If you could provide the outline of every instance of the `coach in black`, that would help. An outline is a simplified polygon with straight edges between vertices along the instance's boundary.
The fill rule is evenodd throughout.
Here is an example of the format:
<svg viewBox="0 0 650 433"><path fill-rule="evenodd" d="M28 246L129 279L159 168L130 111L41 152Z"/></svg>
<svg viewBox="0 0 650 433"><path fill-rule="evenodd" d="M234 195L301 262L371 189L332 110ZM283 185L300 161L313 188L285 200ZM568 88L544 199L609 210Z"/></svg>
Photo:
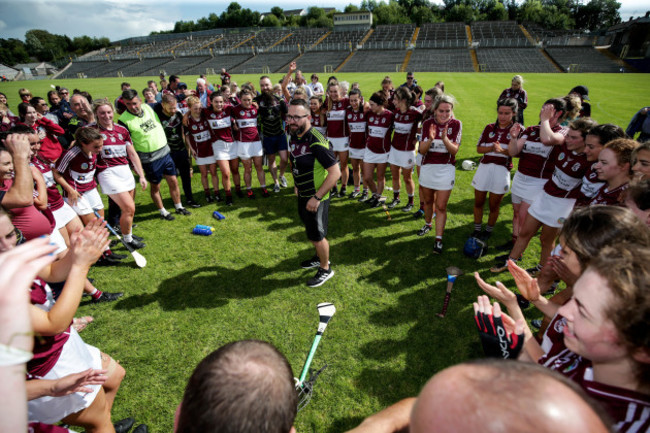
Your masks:
<svg viewBox="0 0 650 433"><path fill-rule="evenodd" d="M318 287L334 275L334 271L330 268L329 255L329 245L326 237L328 225L329 193L340 176L340 170L333 152L327 139L319 132L311 127L309 103L300 99L293 99L290 104L286 118L291 136L289 145L291 166L294 179L295 188L298 198L298 208L300 217L305 225L307 236L316 249L316 255L312 258L302 262L300 266L304 269L318 267L317 274L306 283L310 287Z"/></svg>

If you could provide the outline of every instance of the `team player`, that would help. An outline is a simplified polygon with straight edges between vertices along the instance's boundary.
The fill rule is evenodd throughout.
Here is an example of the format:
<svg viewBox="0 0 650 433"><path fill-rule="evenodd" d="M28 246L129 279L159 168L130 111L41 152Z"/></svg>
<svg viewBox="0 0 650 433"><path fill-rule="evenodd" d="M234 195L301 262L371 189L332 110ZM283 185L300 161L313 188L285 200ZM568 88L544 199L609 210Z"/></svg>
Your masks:
<svg viewBox="0 0 650 433"><path fill-rule="evenodd" d="M386 106L389 110L394 111L395 107L394 108L393 98L395 90L393 86L392 80L390 76L386 76L381 83L381 88L382 88L381 92L383 93L386 100Z"/></svg>
<svg viewBox="0 0 650 433"><path fill-rule="evenodd" d="M244 179L247 190L247 196L251 199L255 198L252 188L252 166L254 163L263 197L269 197L269 193L266 187L265 175L262 164L263 150L257 126L257 109L252 105L253 99L253 93L248 90L243 90L240 97L242 103L233 108L232 113L232 118L235 122L233 126L236 132L237 140L238 157L241 159L244 166Z"/></svg>
<svg viewBox="0 0 650 433"><path fill-rule="evenodd" d="M63 149L57 138L66 132L60 126L48 118L37 112L34 107L26 103L21 103L18 107L19 114L21 122L28 126L38 133L41 138L41 148L42 156L52 163L57 161L61 154Z"/></svg>
<svg viewBox="0 0 650 433"><path fill-rule="evenodd" d="M323 108L323 102L321 96L312 96L309 100L311 120L312 120L312 127L326 137L327 131L326 124L327 126L325 111Z"/></svg>
<svg viewBox="0 0 650 433"><path fill-rule="evenodd" d="M586 206L593 199L605 182L598 179L598 174L595 169L595 167L598 161L598 157L604 146L608 142L618 138L625 138L625 133L621 127L611 124L595 125L587 134L585 141L585 154L590 165L582 181L580 194L576 202L576 206Z"/></svg>
<svg viewBox="0 0 650 433"><path fill-rule="evenodd" d="M642 179L650 179L650 140L642 143L635 149L632 162L633 162L632 170L633 170L635 177Z"/></svg>
<svg viewBox="0 0 650 433"><path fill-rule="evenodd" d="M382 195L385 185L385 173L388 161L393 124L394 115L391 111L385 108L386 101L383 92L375 92L370 98L369 104L370 110L367 115L368 121L368 129L366 145L363 161L363 176L364 184L372 191L372 198L367 201L371 208L381 206L385 200L382 200ZM377 175L376 183L373 178L376 169Z"/></svg>
<svg viewBox="0 0 650 433"><path fill-rule="evenodd" d="M510 170L512 166L512 161L507 149L511 140L510 131L517 119L518 105L517 100L513 98L508 98L497 101L497 122L490 124L485 127L477 145L477 152L484 155L481 160L471 183L475 190L474 213L474 229L472 236L485 240L489 238L498 219L501 203L505 194L510 191ZM483 209L489 192L489 216L485 231L482 230Z"/></svg>
<svg viewBox="0 0 650 433"><path fill-rule="evenodd" d="M214 155L212 144L214 140L212 129L206 117L203 112L201 102L199 98L193 96L186 99L189 110L187 120L187 124L184 128L184 134L187 147L194 158L200 170L201 180L207 203L220 202L222 198L219 191L216 169L216 159ZM208 176L209 172L214 190L214 194L211 194Z"/></svg>
<svg viewBox="0 0 650 433"><path fill-rule="evenodd" d="M563 144L567 130L560 126L561 122L572 113L577 113L580 107L578 98L565 97L547 100L542 107L540 114L540 124L529 127L522 133L519 124L515 124L510 132L511 140L508 149L510 156L519 157L518 169L513 179L512 185L513 225L512 239L498 249L508 250L512 249L518 237L521 224L525 221L528 209L537 196L541 193L546 182L552 175L554 169L555 147Z"/></svg>
<svg viewBox="0 0 650 433"><path fill-rule="evenodd" d="M354 190L349 196L352 200L359 197L359 201L365 201L368 197L368 186L364 184L363 194L360 190L363 160L366 148L367 134L367 125L368 109L364 105L362 101L362 95L360 89L351 89L349 96L349 101L350 105L346 108L346 120L347 134L350 140L349 145L349 154L352 167Z"/></svg>
<svg viewBox="0 0 650 433"><path fill-rule="evenodd" d="M349 98L346 96L342 96L340 86L337 81L333 81L327 85L327 91L328 97L326 101L327 119L327 138L332 144L336 156L340 162L341 172L341 187L339 192L333 191L334 197L345 197L346 193L346 188L349 176L348 168L349 146L349 136L346 135L346 109L349 105Z"/></svg>
<svg viewBox="0 0 650 433"><path fill-rule="evenodd" d="M97 123L89 125L98 130L103 140L103 145L97 163L97 179L103 193L108 195L119 206L121 213L119 224L124 241L134 249L143 248L145 245L140 237L134 237L132 233L132 226L135 213L135 181L129 165L131 163L139 177L139 182L143 191L148 187L140 160L133 147L128 130L122 126L113 122L114 113L112 105L108 99L94 100L93 109Z"/></svg>
<svg viewBox="0 0 650 433"><path fill-rule="evenodd" d="M287 106L284 100L274 95L272 82L268 76L262 76L260 79L260 86L261 94L254 98L258 106L258 116L259 128L261 132L263 145L266 156L269 169L274 182L274 192L279 194L281 185L285 189L288 185L285 175L285 172L288 160L288 147L287 138L284 128L284 121L287 111ZM279 173L276 161L276 155L280 155Z"/></svg>
<svg viewBox="0 0 650 433"><path fill-rule="evenodd" d="M233 203L231 184L231 178L234 180L238 194L242 194L241 191L239 169L239 161L237 155L237 144L234 139L232 128L232 120L231 118L233 107L227 103L227 99L221 91L210 94L211 105L205 111L205 115L214 135L213 150L218 166L222 176L222 185L225 191L226 197L226 205L230 207Z"/></svg>
<svg viewBox="0 0 650 433"><path fill-rule="evenodd" d="M536 275L547 261L554 247L555 239L562 224L571 212L579 196L583 176L587 172L589 164L584 153L585 143L585 138L590 129L597 124L589 118L582 118L571 123L563 145L557 147L558 152L554 165L554 170L552 176L544 185L543 192L535 198L522 225L520 234L509 256L513 261L522 256L530 241L540 227L542 228L540 237L541 249L540 263L528 271ZM505 271L507 264L507 258L503 266ZM493 267L493 272L499 271Z"/></svg>
<svg viewBox="0 0 650 433"><path fill-rule="evenodd" d="M591 201L589 205L612 205L623 206L623 193L627 188L631 179L631 169L632 153L638 145L636 141L623 138L621 139L616 139L607 143L599 155L598 162L595 167L599 180L606 182Z"/></svg>
<svg viewBox="0 0 650 433"><path fill-rule="evenodd" d="M412 177L412 171L415 164L415 148L417 128L422 115L415 107L415 95L405 86L401 86L395 91L394 100L396 111L394 115L393 124L394 133L392 139L388 161L391 167L393 187L393 199L387 206L391 209L400 204L400 171L403 177L408 197L408 203L402 210L407 213L413 209L415 184Z"/></svg>
<svg viewBox="0 0 650 433"><path fill-rule="evenodd" d="M524 111L527 107L528 103L527 91L523 89L524 80L521 75L517 75L512 78L511 87L504 90L502 92L498 99L499 100L510 98L516 99L518 104L518 115L516 121L522 125L524 125Z"/></svg>

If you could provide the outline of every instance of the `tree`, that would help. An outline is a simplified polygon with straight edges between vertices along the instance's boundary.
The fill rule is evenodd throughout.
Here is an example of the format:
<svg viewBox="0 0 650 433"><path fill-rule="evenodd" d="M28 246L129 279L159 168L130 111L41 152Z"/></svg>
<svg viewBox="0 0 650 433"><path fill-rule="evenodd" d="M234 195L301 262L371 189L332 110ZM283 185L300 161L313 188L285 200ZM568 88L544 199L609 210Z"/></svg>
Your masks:
<svg viewBox="0 0 650 433"><path fill-rule="evenodd" d="M348 4L344 9L344 13L347 13L356 12L360 11L360 8L353 4Z"/></svg>
<svg viewBox="0 0 650 433"><path fill-rule="evenodd" d="M464 4L456 4L449 9L446 13L445 18L446 21L454 22L456 21L463 22L467 24L477 20L477 12L472 6Z"/></svg>
<svg viewBox="0 0 650 433"><path fill-rule="evenodd" d="M412 9L409 16L412 22L420 26L425 23L430 23L436 21L436 17L432 10L429 6L419 6Z"/></svg>
<svg viewBox="0 0 650 433"><path fill-rule="evenodd" d="M260 26L265 27L280 27L283 25L275 14L267 14L262 20L260 24Z"/></svg>
<svg viewBox="0 0 650 433"><path fill-rule="evenodd" d="M396 1L390 0L388 4L384 3L383 1L374 9L373 14L374 15L373 20L377 25L394 24L406 24L411 23L407 13Z"/></svg>
<svg viewBox="0 0 650 433"><path fill-rule="evenodd" d="M621 22L619 11L621 4L613 0L591 0L588 4L579 6L576 14L574 15L577 28L585 28L593 30L610 27Z"/></svg>
<svg viewBox="0 0 650 433"><path fill-rule="evenodd" d="M494 21L508 20L508 12L503 4L499 2L493 2L490 6L485 12L485 17L487 20Z"/></svg>
<svg viewBox="0 0 650 433"><path fill-rule="evenodd" d="M286 19L283 9L277 6L276 6L271 9L271 14L273 14L275 16L282 22Z"/></svg>
<svg viewBox="0 0 650 433"><path fill-rule="evenodd" d="M12 66L18 63L29 63L30 58L24 43L18 39L12 38L10 39L0 39L0 59L2 59L2 63L6 63L7 65Z"/></svg>
<svg viewBox="0 0 650 433"><path fill-rule="evenodd" d="M373 12L378 6L378 4L376 0L362 0L360 7L361 10L365 10Z"/></svg>

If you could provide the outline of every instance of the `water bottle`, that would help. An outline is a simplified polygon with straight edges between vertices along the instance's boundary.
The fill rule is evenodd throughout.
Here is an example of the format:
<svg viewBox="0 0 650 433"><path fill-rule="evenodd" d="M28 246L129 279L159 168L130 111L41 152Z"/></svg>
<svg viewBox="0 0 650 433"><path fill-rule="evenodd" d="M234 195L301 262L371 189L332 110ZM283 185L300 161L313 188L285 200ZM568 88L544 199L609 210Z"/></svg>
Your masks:
<svg viewBox="0 0 650 433"><path fill-rule="evenodd" d="M211 226L203 225L196 225L196 228L204 229L208 229L212 231L213 233L215 230L215 228Z"/></svg>
<svg viewBox="0 0 650 433"><path fill-rule="evenodd" d="M194 229L193 227L192 233L196 235L209 236L213 234L212 230L203 228L195 227Z"/></svg>
<svg viewBox="0 0 650 433"><path fill-rule="evenodd" d="M213 213L213 217L218 220L224 220L226 217L224 215L217 211L214 211Z"/></svg>

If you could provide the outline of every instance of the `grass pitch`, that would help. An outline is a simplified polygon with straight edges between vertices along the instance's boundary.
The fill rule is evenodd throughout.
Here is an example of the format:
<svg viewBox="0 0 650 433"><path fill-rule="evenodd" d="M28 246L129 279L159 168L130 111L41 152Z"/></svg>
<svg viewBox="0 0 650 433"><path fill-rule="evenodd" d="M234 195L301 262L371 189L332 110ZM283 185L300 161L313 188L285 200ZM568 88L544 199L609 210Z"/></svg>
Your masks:
<svg viewBox="0 0 650 433"><path fill-rule="evenodd" d="M196 209L191 217L178 216L174 222L160 221L147 192L138 191L135 233L146 238L147 247L140 252L148 258L148 267L139 270L129 258L121 267L92 269L91 274L100 289L125 292L125 297L116 303L94 306L83 301L77 315L91 314L97 320L82 333L83 338L120 361L128 371L112 412L115 421L131 415L155 432L171 431L174 411L182 397L185 384L196 364L207 354L228 341L247 338L267 339L286 355L298 376L318 323L316 303L332 301L339 310L328 327L312 366L330 365L318 381L312 403L295 419L298 432L342 432L358 424L364 417L404 397L416 395L426 380L442 368L483 355L473 326L471 303L480 292L470 273L477 270L492 283L498 279L488 272L496 250L477 261L464 258L461 247L472 230L473 189L470 184L473 174L459 169L450 202L442 256L432 255L433 234L420 238L415 233L424 223L395 209L389 222L381 209L372 209L348 199L333 200L330 213L331 262L336 275L322 287L310 290L304 283L314 272L299 269L299 262L313 254L297 214L292 187L267 199L236 199L234 207L217 206L227 219L218 222L211 217L214 204ZM526 125L536 124L541 104L548 98L564 95L577 84L589 86L593 117L601 123L615 123L625 127L650 90L650 76L642 74L526 74L525 86L529 96L529 107L525 112ZM459 100L454 115L463 122L462 144L457 159L479 160L474 147L484 126L496 120L495 100L508 85L513 74L459 73L450 74L418 73L416 77L424 89L443 79L447 91ZM1 83L0 90L8 95L11 108L16 113L17 89L28 86L34 95L44 96L52 84L87 90L95 97L117 98L121 81L129 81L136 90L146 87L146 77ZM445 288L445 267L453 263L467 272L456 282L446 319L434 317L442 306ZM510 237L512 210L507 196L490 245L499 245ZM367 98L386 74L362 74L336 74L339 80L358 81ZM537 264L540 243L534 239L525 255L524 266ZM204 237L190 234L195 224L215 225L215 235ZM202 198L199 174L193 180L197 198ZM515 287L507 272L497 277L509 287ZM250 75L233 77L239 84L259 77ZM391 74L396 86L404 82L405 74ZM529 319L541 317L537 311L528 310ZM192 86L194 77L181 77ZM163 197L170 197L164 185Z"/></svg>

